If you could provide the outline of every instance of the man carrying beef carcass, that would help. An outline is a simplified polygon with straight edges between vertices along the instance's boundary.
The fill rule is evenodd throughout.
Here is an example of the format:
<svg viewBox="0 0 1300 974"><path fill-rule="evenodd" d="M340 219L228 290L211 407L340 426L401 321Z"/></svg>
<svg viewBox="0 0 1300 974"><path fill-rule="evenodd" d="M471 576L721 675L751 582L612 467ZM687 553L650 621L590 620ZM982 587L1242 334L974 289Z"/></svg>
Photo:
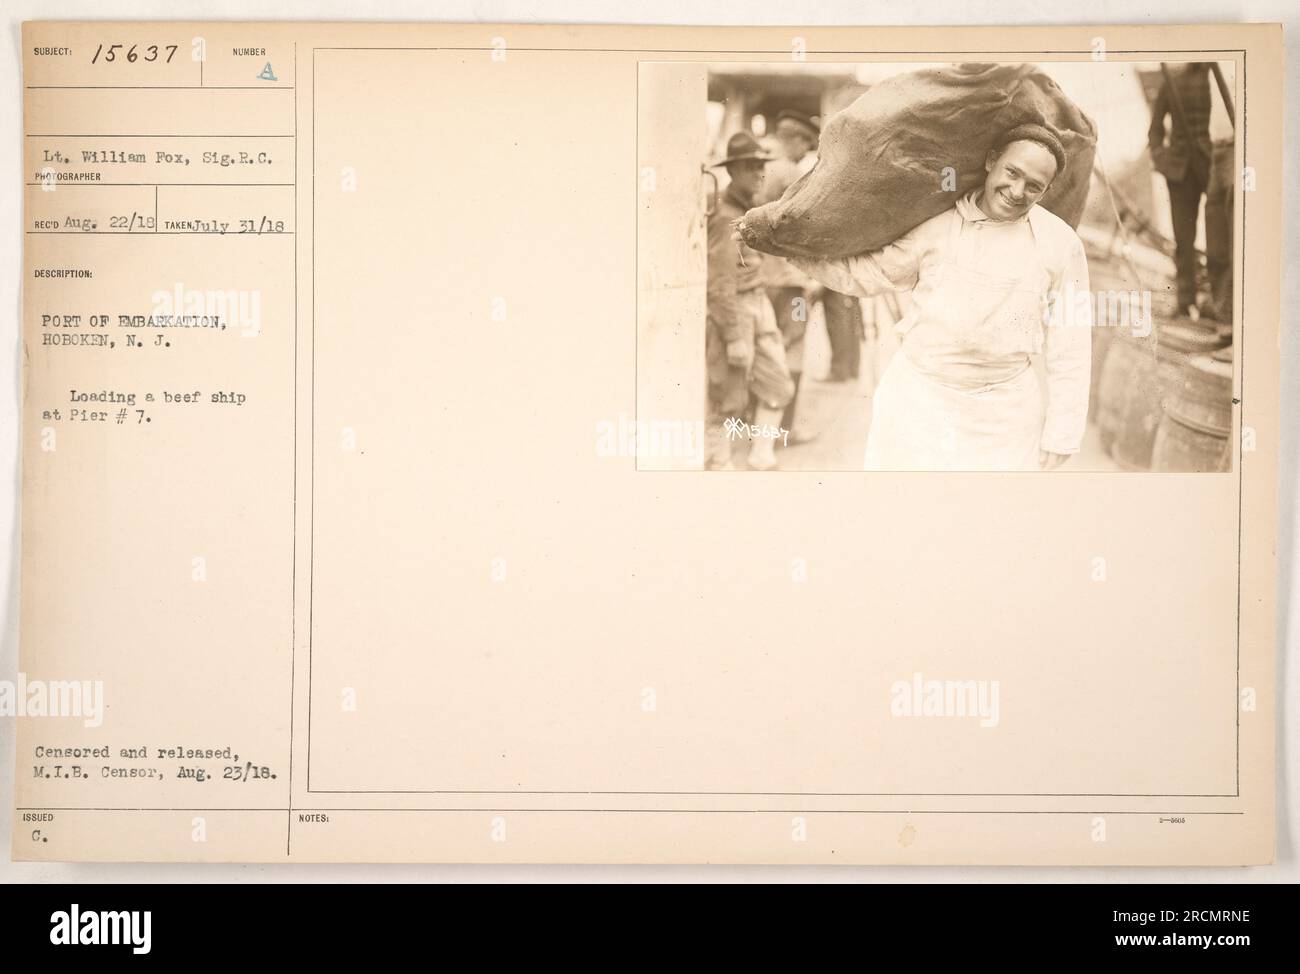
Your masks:
<svg viewBox="0 0 1300 974"><path fill-rule="evenodd" d="M1086 422L1091 356L1091 310L1086 259L1080 239L1066 222L1036 204L1065 169L1067 154L1049 129L1033 124L1013 128L995 140L985 162L985 182L958 199L954 207L926 221L879 250L834 260L791 258L795 265L836 291L867 297L889 290L912 292L912 310L896 326L902 341L874 395L865 467L886 470L1054 470L1080 449ZM1030 358L1042 354L1046 390Z"/></svg>

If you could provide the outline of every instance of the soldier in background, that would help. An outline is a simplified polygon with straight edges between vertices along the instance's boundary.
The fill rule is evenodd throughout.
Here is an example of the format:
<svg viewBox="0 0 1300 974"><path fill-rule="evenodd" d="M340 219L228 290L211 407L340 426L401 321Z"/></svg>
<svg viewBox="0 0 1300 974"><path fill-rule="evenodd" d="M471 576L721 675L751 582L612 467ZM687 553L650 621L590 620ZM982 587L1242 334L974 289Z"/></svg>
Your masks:
<svg viewBox="0 0 1300 974"><path fill-rule="evenodd" d="M769 277L769 292L786 345L787 357L797 389L802 367L807 303L818 300L822 302L831 353L830 371L823 381L836 382L854 380L859 376L861 347L865 332L861 305L858 298L838 293L809 280L783 258L768 257L782 268ZM793 110L783 110L777 114L776 133L788 165L775 164L771 188L762 202L778 199L788 186L813 168L821 129L815 119ZM792 401L783 421L784 426L793 429L794 405ZM795 309L804 312L804 320L796 320ZM801 295L792 291L797 280L801 288ZM791 435L790 440L810 438Z"/></svg>
<svg viewBox="0 0 1300 974"><path fill-rule="evenodd" d="M1221 334L1231 337L1233 317L1233 222L1235 178L1235 118L1227 81L1219 64L1210 64L1210 71L1214 75L1219 96L1213 103L1208 128L1211 144L1211 165L1206 193L1205 214L1206 261L1212 302L1201 314L1218 322Z"/></svg>
<svg viewBox="0 0 1300 974"><path fill-rule="evenodd" d="M740 132L728 139L726 158L714 165L726 167L731 183L718 194L715 209L708 221L706 360L708 397L705 437L706 466L710 469L731 469L731 441L727 430L736 428L735 420L745 421L751 394L755 403L752 426L780 430L783 411L795 393L785 360L783 340L762 282L764 255L732 240L732 224L754 205L763 184L765 167L771 159L749 133ZM752 436L748 459L750 468L764 470L775 467L774 436Z"/></svg>
<svg viewBox="0 0 1300 974"><path fill-rule="evenodd" d="M812 438L795 429L796 404L803 367L804 348L811 294L821 287L783 257L764 255L764 282L783 338L786 360L794 388L794 394L782 417L781 426L791 431L786 442L806 441ZM768 166L760 203L779 199L788 187L812 169L817 160L816 152L820 131L815 119L794 110L783 110L777 114L775 132L782 155Z"/></svg>
<svg viewBox="0 0 1300 974"><path fill-rule="evenodd" d="M1219 322L1230 330L1233 318L1232 228L1234 201L1235 146L1232 138L1214 143L1205 207L1207 268L1212 298L1212 303L1202 310L1202 316Z"/></svg>
<svg viewBox="0 0 1300 974"><path fill-rule="evenodd" d="M1174 236L1178 310L1180 315L1198 315L1196 279L1197 259L1195 246L1200 205L1209 181L1211 158L1210 122L1211 98L1208 63L1198 62L1169 67L1155 103L1148 133L1148 143L1153 165L1164 177L1168 188ZM1165 117L1172 119L1166 139Z"/></svg>

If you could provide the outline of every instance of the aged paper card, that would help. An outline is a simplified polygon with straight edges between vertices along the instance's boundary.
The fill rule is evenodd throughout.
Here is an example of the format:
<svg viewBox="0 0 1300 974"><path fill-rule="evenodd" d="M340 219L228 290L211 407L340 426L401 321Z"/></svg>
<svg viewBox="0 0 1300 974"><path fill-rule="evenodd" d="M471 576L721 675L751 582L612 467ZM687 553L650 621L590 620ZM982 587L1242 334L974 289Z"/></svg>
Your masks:
<svg viewBox="0 0 1300 974"><path fill-rule="evenodd" d="M21 680L5 703L19 718L13 857L58 860L1252 864L1273 859L1275 550L1279 416L1282 30L1266 25L1127 28L745 29L248 23L32 23L24 26L24 378Z"/></svg>

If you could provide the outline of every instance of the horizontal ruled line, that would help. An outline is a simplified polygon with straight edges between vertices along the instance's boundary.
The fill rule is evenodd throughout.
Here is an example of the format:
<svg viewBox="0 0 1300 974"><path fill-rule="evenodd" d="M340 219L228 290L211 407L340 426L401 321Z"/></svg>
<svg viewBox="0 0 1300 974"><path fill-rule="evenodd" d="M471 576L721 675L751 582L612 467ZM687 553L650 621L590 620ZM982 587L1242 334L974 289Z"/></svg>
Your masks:
<svg viewBox="0 0 1300 974"><path fill-rule="evenodd" d="M234 134L211 134L207 133L193 134L158 134L122 133L114 134L84 133L82 134L26 134L26 138L244 138L251 139L274 138L295 138L295 134L258 134L254 133Z"/></svg>
<svg viewBox="0 0 1300 974"><path fill-rule="evenodd" d="M105 187L227 187L235 188L256 187L295 187L296 183L240 183L230 182L226 183L218 182L214 183L196 182L191 183L147 182L112 183L106 182L90 181L85 183L79 182L55 183L60 188L76 188L96 186ZM49 184L38 182L32 182L24 185L31 187L43 187Z"/></svg>
<svg viewBox="0 0 1300 974"><path fill-rule="evenodd" d="M468 813L491 812L584 814L589 813L658 814L801 814L812 816L821 814L946 815L1106 815L1194 816L1245 816L1243 811L1094 810L994 810L888 809L820 809L801 807L772 809L540 808L497 808L475 807L440 808L309 808L296 806L292 809L280 808L235 808L101 807L75 807L31 806L17 808L16 811L177 812L283 812L291 811L302 813L435 812Z"/></svg>
<svg viewBox="0 0 1300 974"><path fill-rule="evenodd" d="M964 793L942 792L916 793L886 792L876 793L832 792L721 791L644 791L626 790L618 791L596 790L425 790L325 789L308 789L308 794L325 795L454 795L531 796L536 795L573 796L577 795L683 797L761 797L784 798L924 798L1017 797L1040 798L1112 798L1169 799L1178 798L1217 799L1240 798L1237 793L1035 793Z"/></svg>
<svg viewBox="0 0 1300 974"><path fill-rule="evenodd" d="M51 806L16 807L16 811L120 811L181 812L211 811L224 812L286 812L286 808L221 808L211 807L201 808L179 807L73 807Z"/></svg>
<svg viewBox="0 0 1300 974"><path fill-rule="evenodd" d="M196 236L211 235L231 237L285 237L294 235L293 231L260 232L252 231L245 232L227 231L141 231L137 232L127 231L88 231L72 230L66 231L26 230L26 234L51 235L77 235L81 236L106 235L125 237L150 237L164 235L179 235Z"/></svg>
<svg viewBox="0 0 1300 974"><path fill-rule="evenodd" d="M168 86L158 85L26 85L27 90L171 90L194 91L244 90L275 91L295 91L295 87L275 86L224 86L202 85Z"/></svg>
<svg viewBox="0 0 1300 974"><path fill-rule="evenodd" d="M791 52L790 48L770 49L691 49L679 48L657 49L538 47L510 47L508 52L630 54L761 54L780 55L788 59ZM826 55L947 55L958 54L981 55L1034 55L1063 54L1092 56L1095 52L1091 48L1076 50L1050 50L972 51L960 50L918 51L884 50L860 51L811 49L806 52L814 57ZM494 52L498 48L479 46L339 46L313 48L313 53L325 51L417 51ZM1167 54L1245 53L1243 49L1199 49L1193 50L1152 48L1127 50L1108 49L1108 54L1139 54L1144 55Z"/></svg>
<svg viewBox="0 0 1300 974"><path fill-rule="evenodd" d="M1156 810L952 810L930 809L820 809L805 807L774 809L657 809L617 808L391 808L328 808L314 809L295 806L293 810L300 813L321 812L497 812L617 813L638 814L800 814L811 816L822 814L949 815L1103 815L1199 816L1205 815L1228 816L1244 816L1242 811L1205 811L1199 812Z"/></svg>

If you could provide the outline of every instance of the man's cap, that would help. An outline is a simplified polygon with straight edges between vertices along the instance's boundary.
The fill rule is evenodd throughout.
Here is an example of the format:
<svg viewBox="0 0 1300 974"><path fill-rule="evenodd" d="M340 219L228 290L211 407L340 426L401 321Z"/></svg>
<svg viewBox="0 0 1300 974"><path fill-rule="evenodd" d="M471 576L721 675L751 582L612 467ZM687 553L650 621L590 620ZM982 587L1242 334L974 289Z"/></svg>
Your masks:
<svg viewBox="0 0 1300 974"><path fill-rule="evenodd" d="M1015 141L1031 141L1040 144L1052 154L1056 162L1056 176L1059 177L1066 168L1066 154L1063 146L1056 134L1047 127L1032 123L1018 126L1003 133L993 144L992 151L998 153Z"/></svg>
<svg viewBox="0 0 1300 974"><path fill-rule="evenodd" d="M711 165L720 166L739 161L748 160L772 161L774 157L765 151L757 141L750 133L741 131L732 135L727 142L726 157Z"/></svg>
<svg viewBox="0 0 1300 974"><path fill-rule="evenodd" d="M786 120L792 121L804 128L815 137L820 137L820 126L817 117L811 117L801 112L790 109L783 109L776 115L776 124L779 125L781 121Z"/></svg>

